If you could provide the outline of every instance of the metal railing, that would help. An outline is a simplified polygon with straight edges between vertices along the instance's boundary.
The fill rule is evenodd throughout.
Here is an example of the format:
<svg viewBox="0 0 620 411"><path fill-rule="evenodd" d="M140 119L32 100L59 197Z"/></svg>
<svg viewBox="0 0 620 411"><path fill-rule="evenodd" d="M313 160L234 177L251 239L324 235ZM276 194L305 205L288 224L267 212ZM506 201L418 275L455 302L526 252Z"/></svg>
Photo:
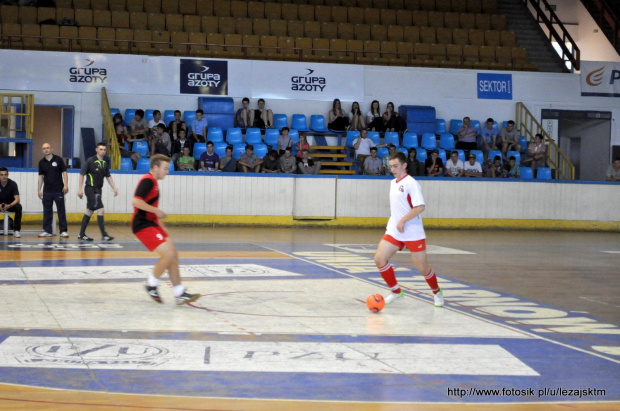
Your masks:
<svg viewBox="0 0 620 411"><path fill-rule="evenodd" d="M544 142L548 144L548 148L546 154L549 168L555 170L555 179L562 180L575 180L575 168L566 155L562 151L555 141L551 137L522 102L518 102L516 106L516 127L520 134L525 136L528 142L533 140L536 134L541 134Z"/></svg>
<svg viewBox="0 0 620 411"><path fill-rule="evenodd" d="M23 133L27 139L32 139L32 135L34 130L34 94L0 93L0 119L6 119L6 130L8 135L2 137L17 137L17 133Z"/></svg>
<svg viewBox="0 0 620 411"><path fill-rule="evenodd" d="M528 2L534 9L534 16L539 24L543 23L549 32L549 42L555 40L558 44L562 52L561 56L564 63L564 67L568 70L566 63L570 61L572 70L580 70L580 51L577 45L553 10L553 9L546 0L522 0L527 6ZM561 34L557 31L555 25L560 28ZM570 49L567 45L567 42L570 46ZM550 14L548 17L546 13Z"/></svg>
<svg viewBox="0 0 620 411"><path fill-rule="evenodd" d="M118 143L113 121L105 87L103 87L101 91L101 102L103 133L103 139L108 141L108 154L111 159L110 169L119 170L121 161L120 148Z"/></svg>
<svg viewBox="0 0 620 411"><path fill-rule="evenodd" d="M614 12L605 0L593 0L594 5L596 6L599 12L599 21L597 22L599 26L602 30L604 20L611 26L613 32L612 39L611 39L614 48L617 48L620 42L620 19L616 16Z"/></svg>

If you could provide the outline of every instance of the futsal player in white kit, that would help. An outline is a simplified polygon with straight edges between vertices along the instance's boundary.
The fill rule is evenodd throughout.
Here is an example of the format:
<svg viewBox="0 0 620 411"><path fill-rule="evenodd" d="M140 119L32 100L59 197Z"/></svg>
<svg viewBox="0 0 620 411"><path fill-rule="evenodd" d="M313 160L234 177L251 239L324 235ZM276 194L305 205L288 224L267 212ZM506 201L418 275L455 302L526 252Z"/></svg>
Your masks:
<svg viewBox="0 0 620 411"><path fill-rule="evenodd" d="M425 233L420 215L426 208L419 183L407 173L407 158L401 151L389 156L389 163L391 171L395 178L390 184L390 202L391 216L388 222L385 235L381 239L374 257L375 263L385 281L392 291L385 299L387 305L405 296L396 279L394 269L388 260L397 252L406 246L411 252L414 267L424 276L434 295L434 305L441 308L444 304L443 292L438 285L436 274L427 261Z"/></svg>

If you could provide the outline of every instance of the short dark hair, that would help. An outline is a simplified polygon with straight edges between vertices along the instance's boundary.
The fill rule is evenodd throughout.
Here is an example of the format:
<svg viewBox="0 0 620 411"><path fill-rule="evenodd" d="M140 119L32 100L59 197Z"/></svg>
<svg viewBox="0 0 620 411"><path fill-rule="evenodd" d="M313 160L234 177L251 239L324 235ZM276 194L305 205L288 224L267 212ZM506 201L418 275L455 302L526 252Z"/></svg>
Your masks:
<svg viewBox="0 0 620 411"><path fill-rule="evenodd" d="M494 155L494 161L498 160L501 161L501 157L496 155L495 157Z"/></svg>
<svg viewBox="0 0 620 411"><path fill-rule="evenodd" d="M258 103L263 102L264 104L265 100L262 98L261 97L258 101Z"/></svg>
<svg viewBox="0 0 620 411"><path fill-rule="evenodd" d="M401 164L403 164L407 163L407 159L403 152L397 151L396 153L392 154L389 156L389 160L398 159Z"/></svg>
<svg viewBox="0 0 620 411"><path fill-rule="evenodd" d="M187 132L184 128L180 128L177 132L177 134L181 132L185 132L183 133L187 134Z"/></svg>
<svg viewBox="0 0 620 411"><path fill-rule="evenodd" d="M513 120L509 120L507 123L507 125L515 125L515 122Z"/></svg>
<svg viewBox="0 0 620 411"><path fill-rule="evenodd" d="M276 157L277 155L277 151L272 149L272 150L269 151L268 154L270 156Z"/></svg>
<svg viewBox="0 0 620 411"><path fill-rule="evenodd" d="M371 153L373 151L377 152L375 151L378 151L376 147L371 147L370 149Z"/></svg>
<svg viewBox="0 0 620 411"><path fill-rule="evenodd" d="M166 128L166 126L162 123L158 123L156 127L159 129L165 130Z"/></svg>
<svg viewBox="0 0 620 411"><path fill-rule="evenodd" d="M249 102L250 101L248 97L244 97L242 100L242 102L247 102L245 101Z"/></svg>
<svg viewBox="0 0 620 411"><path fill-rule="evenodd" d="M176 110L175 109L174 114L179 113L181 114L181 111L180 110Z"/></svg>
<svg viewBox="0 0 620 411"><path fill-rule="evenodd" d="M6 172L10 171L5 167L0 167L0 172L6 171Z"/></svg>
<svg viewBox="0 0 620 411"><path fill-rule="evenodd" d="M225 150L229 150L233 151L233 147L232 145L228 145Z"/></svg>
<svg viewBox="0 0 620 411"><path fill-rule="evenodd" d="M198 109L194 112L197 114L204 114L204 111L202 109Z"/></svg>
<svg viewBox="0 0 620 411"><path fill-rule="evenodd" d="M153 116L157 114L158 114L162 115L161 114L160 110L154 110L153 112Z"/></svg>
<svg viewBox="0 0 620 411"><path fill-rule="evenodd" d="M247 150L254 150L254 148L252 144L247 144L245 148Z"/></svg>
<svg viewBox="0 0 620 411"><path fill-rule="evenodd" d="M155 166L160 166L162 162L168 162L168 164L171 160L170 158L162 154L156 154L151 157L150 162L150 168L152 168Z"/></svg>
<svg viewBox="0 0 620 411"><path fill-rule="evenodd" d="M140 109L137 109L135 112L135 116L145 117L144 116L144 110Z"/></svg>
<svg viewBox="0 0 620 411"><path fill-rule="evenodd" d="M492 118L488 118L486 121L488 124L489 122L494 123L494 119Z"/></svg>
<svg viewBox="0 0 620 411"><path fill-rule="evenodd" d="M458 151L452 151L450 155L451 155L451 156L456 154L458 156L459 155Z"/></svg>
<svg viewBox="0 0 620 411"><path fill-rule="evenodd" d="M211 141L207 141L206 145L209 146L214 146L214 143Z"/></svg>
<svg viewBox="0 0 620 411"><path fill-rule="evenodd" d="M516 162L516 157L515 156L511 156L510 155L509 160L515 160Z"/></svg>
<svg viewBox="0 0 620 411"><path fill-rule="evenodd" d="M96 147L103 146L107 148L107 144L103 142L100 142L96 144Z"/></svg>
<svg viewBox="0 0 620 411"><path fill-rule="evenodd" d="M292 153L292 149L290 147L286 147L285 149L285 153L287 151Z"/></svg>
<svg viewBox="0 0 620 411"><path fill-rule="evenodd" d="M289 127L285 127L287 126L283 127L282 127L281 131L287 130L285 131L290 131Z"/></svg>

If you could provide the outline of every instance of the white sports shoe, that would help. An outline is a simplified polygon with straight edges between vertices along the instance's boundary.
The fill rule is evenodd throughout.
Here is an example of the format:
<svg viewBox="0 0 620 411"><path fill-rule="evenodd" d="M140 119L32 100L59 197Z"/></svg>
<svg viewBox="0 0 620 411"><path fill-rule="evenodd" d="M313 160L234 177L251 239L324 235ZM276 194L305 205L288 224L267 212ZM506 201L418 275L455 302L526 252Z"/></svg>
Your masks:
<svg viewBox="0 0 620 411"><path fill-rule="evenodd" d="M14 231L14 233L13 234L15 238L21 238L21 235L19 231Z"/></svg>
<svg viewBox="0 0 620 411"><path fill-rule="evenodd" d="M395 300L404 298L404 293L401 289L400 293L391 293L386 297L384 299L386 304L390 304L395 301Z"/></svg>
<svg viewBox="0 0 620 411"><path fill-rule="evenodd" d="M434 305L437 307L443 307L444 305L444 298L442 290L441 289L438 293L434 294Z"/></svg>
<svg viewBox="0 0 620 411"><path fill-rule="evenodd" d="M70 237L69 236L67 232L62 232L60 235L60 237L66 238Z"/></svg>
<svg viewBox="0 0 620 411"><path fill-rule="evenodd" d="M41 233L37 236L40 237L52 237L52 234L45 232Z"/></svg>

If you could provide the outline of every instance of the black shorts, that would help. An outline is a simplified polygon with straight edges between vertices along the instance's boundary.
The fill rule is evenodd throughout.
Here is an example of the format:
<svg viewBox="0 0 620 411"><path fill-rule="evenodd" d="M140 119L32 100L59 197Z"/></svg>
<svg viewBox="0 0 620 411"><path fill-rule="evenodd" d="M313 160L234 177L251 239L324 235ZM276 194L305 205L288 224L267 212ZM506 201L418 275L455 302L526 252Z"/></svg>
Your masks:
<svg viewBox="0 0 620 411"><path fill-rule="evenodd" d="M102 202L102 189L90 186L86 186L84 190L87 201L87 209L94 211L105 207Z"/></svg>

